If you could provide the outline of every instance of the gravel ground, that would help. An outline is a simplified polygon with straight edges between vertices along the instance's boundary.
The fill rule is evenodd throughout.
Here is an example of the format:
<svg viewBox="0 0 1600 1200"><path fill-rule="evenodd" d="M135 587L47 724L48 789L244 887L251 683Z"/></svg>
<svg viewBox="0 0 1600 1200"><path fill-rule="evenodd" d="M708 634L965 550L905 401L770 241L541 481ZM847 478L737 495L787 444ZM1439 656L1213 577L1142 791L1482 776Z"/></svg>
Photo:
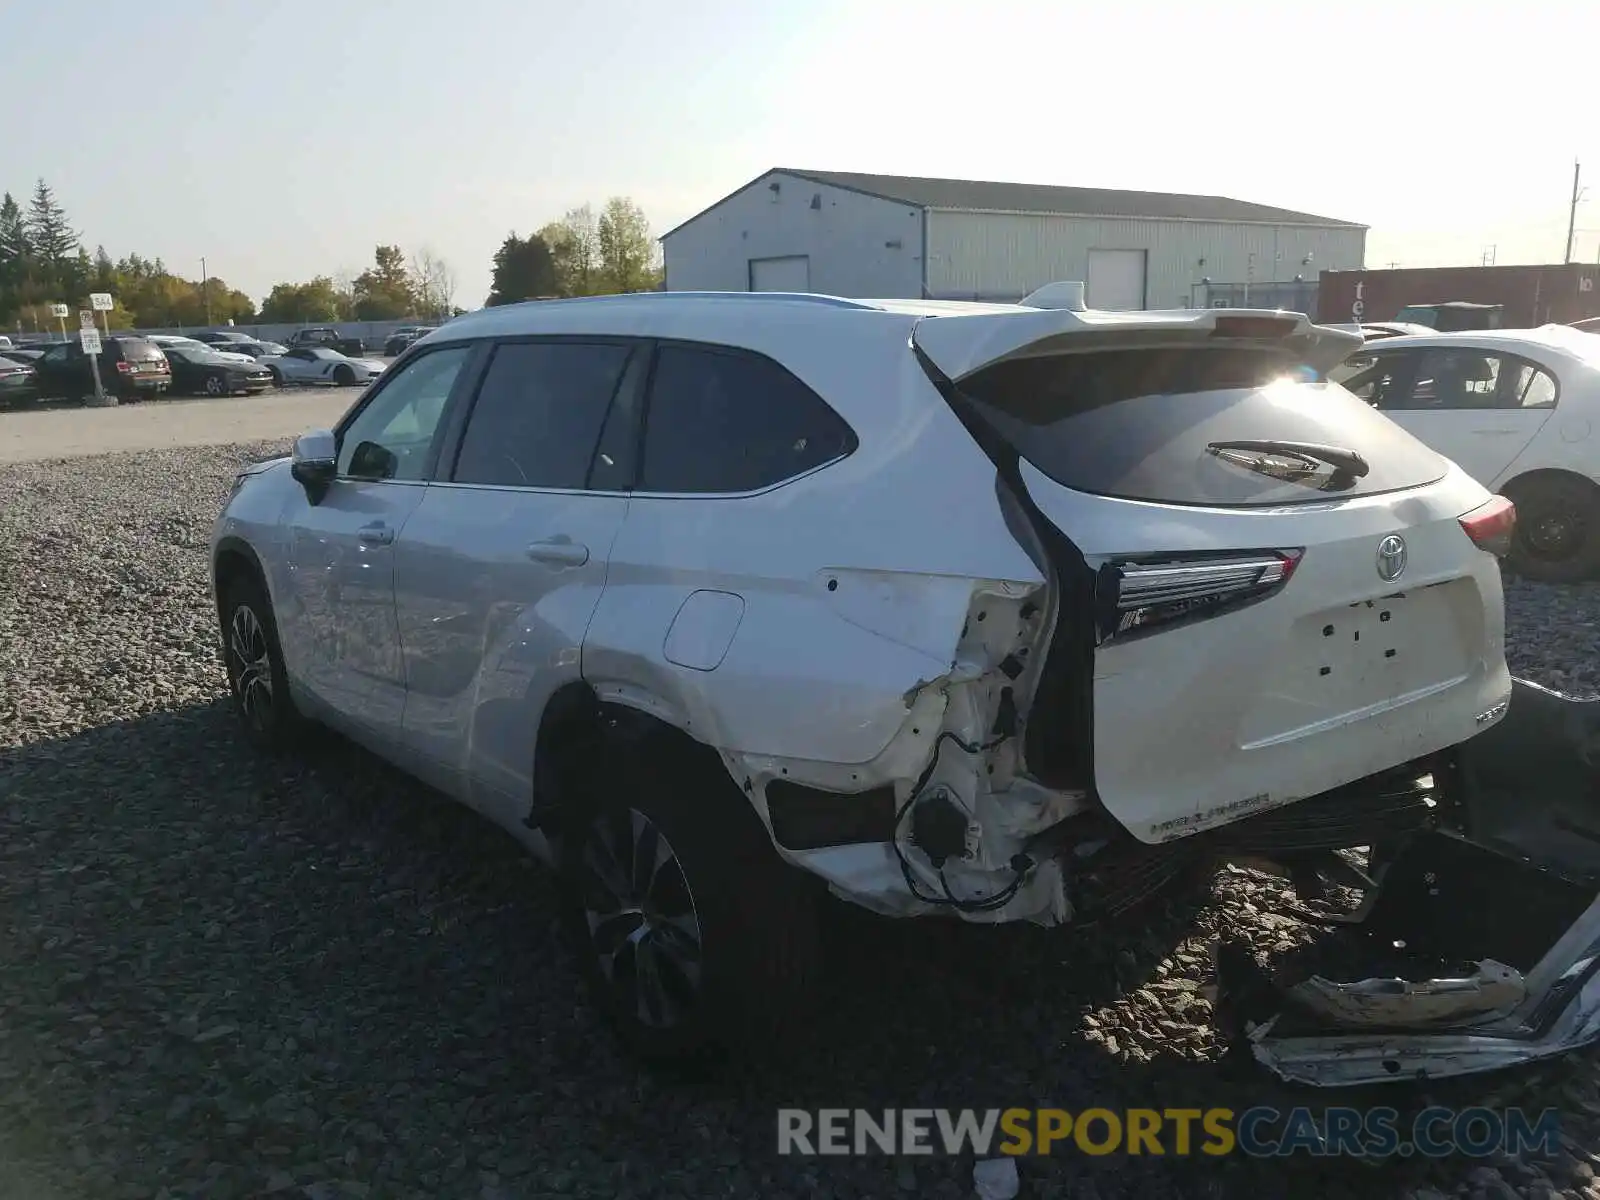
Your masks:
<svg viewBox="0 0 1600 1200"><path fill-rule="evenodd" d="M234 733L215 656L205 557L207 533L233 468L282 442L0 466L0 1197L299 1196L315 1197L970 1196L971 1162L777 1159L774 1152L775 1107L1248 1105L1275 1097L1268 1084L1221 1073L1204 997L1208 944L1221 929L1248 930L1263 950L1300 936L1276 911L1283 885L1244 871L1225 872L1202 907L1174 905L1109 933L982 929L836 913L830 924L832 980L819 1008L820 1050L787 1074L677 1083L643 1074L620 1055L592 1012L556 939L548 879L500 833L331 738L291 764L253 757ZM1600 1097L1592 1058L1440 1095L1563 1109L1566 1150L1555 1161L1364 1165L1063 1156L1022 1163L1023 1196L1595 1195ZM1600 589L1512 586L1510 637L1518 673L1589 695L1600 693Z"/></svg>

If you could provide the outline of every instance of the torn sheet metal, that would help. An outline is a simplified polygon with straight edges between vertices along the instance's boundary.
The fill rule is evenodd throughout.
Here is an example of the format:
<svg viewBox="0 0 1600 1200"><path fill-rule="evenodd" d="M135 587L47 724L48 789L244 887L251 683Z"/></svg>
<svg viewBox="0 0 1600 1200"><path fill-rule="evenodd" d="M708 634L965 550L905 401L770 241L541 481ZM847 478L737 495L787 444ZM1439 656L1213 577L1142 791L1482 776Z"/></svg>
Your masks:
<svg viewBox="0 0 1600 1200"><path fill-rule="evenodd" d="M1600 701L1580 701L1516 680L1507 719L1459 749L1458 824L1415 838L1392 859L1379 882L1379 895L1358 930L1377 957L1396 945L1451 961L1456 954L1478 959L1477 971L1410 983L1389 976L1339 984L1320 974L1287 988L1265 985L1233 956L1219 955L1218 985L1238 1006L1245 1043L1256 1061L1286 1081L1329 1087L1463 1076L1551 1059L1600 1040Z"/></svg>

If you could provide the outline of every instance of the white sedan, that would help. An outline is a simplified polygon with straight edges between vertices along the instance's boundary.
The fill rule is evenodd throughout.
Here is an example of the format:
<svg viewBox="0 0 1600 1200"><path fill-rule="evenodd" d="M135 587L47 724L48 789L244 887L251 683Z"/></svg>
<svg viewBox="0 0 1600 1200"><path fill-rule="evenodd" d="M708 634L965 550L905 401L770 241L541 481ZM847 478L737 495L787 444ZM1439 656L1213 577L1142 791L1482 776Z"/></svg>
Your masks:
<svg viewBox="0 0 1600 1200"><path fill-rule="evenodd" d="M264 356L258 361L271 370L278 384L323 384L339 386L350 386L369 383L380 376L387 364L376 360L353 358L324 347L296 347L277 355Z"/></svg>
<svg viewBox="0 0 1600 1200"><path fill-rule="evenodd" d="M1559 324L1524 330L1485 330L1387 338L1357 350L1329 376L1435 450L1458 463L1481 484L1512 499L1518 512L1511 561L1528 578L1559 582L1581 580L1600 574L1600 338Z"/></svg>

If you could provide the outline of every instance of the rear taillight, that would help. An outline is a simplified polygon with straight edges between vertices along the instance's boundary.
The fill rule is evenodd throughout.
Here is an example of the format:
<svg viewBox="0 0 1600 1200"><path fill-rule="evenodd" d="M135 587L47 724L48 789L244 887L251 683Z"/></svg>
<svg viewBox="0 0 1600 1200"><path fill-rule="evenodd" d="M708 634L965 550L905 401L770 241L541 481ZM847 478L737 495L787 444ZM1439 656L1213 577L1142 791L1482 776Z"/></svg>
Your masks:
<svg viewBox="0 0 1600 1200"><path fill-rule="evenodd" d="M1305 552L1299 548L1238 554L1225 557L1130 561L1109 564L1100 571L1100 630L1102 639L1126 636L1197 617L1215 615L1250 600L1258 599L1278 590L1290 579Z"/></svg>
<svg viewBox="0 0 1600 1200"><path fill-rule="evenodd" d="M1486 504L1459 518L1461 528L1478 548L1494 555L1503 556L1510 552L1516 521L1515 505L1505 497L1497 495Z"/></svg>
<svg viewBox="0 0 1600 1200"><path fill-rule="evenodd" d="M117 371L121 374L128 374L132 372L132 368L131 364L125 361L118 361L115 365Z"/></svg>

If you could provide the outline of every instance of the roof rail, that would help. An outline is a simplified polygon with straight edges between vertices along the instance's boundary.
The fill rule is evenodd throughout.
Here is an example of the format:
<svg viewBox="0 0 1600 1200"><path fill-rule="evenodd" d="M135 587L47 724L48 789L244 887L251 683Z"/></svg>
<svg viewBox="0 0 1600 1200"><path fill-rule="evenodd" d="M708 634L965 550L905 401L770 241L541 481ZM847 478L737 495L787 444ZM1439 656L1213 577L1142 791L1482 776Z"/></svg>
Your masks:
<svg viewBox="0 0 1600 1200"><path fill-rule="evenodd" d="M497 307L512 308L528 305L596 304L646 300L661 302L676 299L776 302L801 302L836 308L871 309L877 306L867 302L828 295L807 293L718 291L652 291L561 298L546 300L528 300Z"/></svg>

